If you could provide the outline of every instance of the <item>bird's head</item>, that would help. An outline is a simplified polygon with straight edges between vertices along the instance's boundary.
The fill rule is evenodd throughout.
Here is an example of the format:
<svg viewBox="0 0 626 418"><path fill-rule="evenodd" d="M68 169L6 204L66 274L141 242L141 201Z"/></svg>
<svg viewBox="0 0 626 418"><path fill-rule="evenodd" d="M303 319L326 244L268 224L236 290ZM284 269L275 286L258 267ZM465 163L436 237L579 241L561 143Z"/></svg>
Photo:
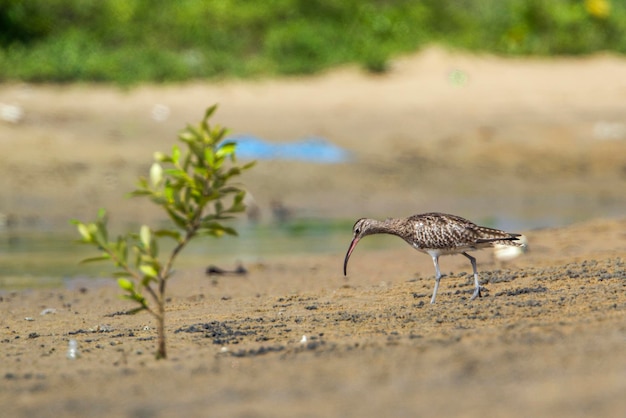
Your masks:
<svg viewBox="0 0 626 418"><path fill-rule="evenodd" d="M375 232L373 226L373 224L377 222L371 219L362 218L357 220L353 227L353 238L345 258L344 263L344 275L347 275L347 266L349 258L354 249L361 238Z"/></svg>

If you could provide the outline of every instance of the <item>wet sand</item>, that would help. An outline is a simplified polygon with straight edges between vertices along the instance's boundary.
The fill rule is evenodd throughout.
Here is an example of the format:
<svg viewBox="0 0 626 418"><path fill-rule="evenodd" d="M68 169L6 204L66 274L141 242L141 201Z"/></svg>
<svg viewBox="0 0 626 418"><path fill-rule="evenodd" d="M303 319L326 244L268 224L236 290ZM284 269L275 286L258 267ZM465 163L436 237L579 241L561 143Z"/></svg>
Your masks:
<svg viewBox="0 0 626 418"><path fill-rule="evenodd" d="M154 361L155 337L154 323L148 315L120 315L129 305L117 298L118 290L108 282L94 284L72 283L68 289L11 292L2 294L2 374L0 382L0 403L6 416L130 416L485 416L621 416L626 407L626 259L626 220L589 222L566 228L527 232L534 249L503 267L495 263L490 251L477 252L484 296L470 303L472 288L469 262L460 256L442 258L443 277L437 304L428 304L434 283L431 260L404 245L391 251L354 252L348 278L341 277L342 254L323 256L276 259L250 266L247 277L206 278L202 271L187 271L172 281L167 313L169 361ZM73 361L66 358L69 339L77 339L80 357Z"/></svg>
<svg viewBox="0 0 626 418"><path fill-rule="evenodd" d="M22 125L0 125L0 211L16 216L17 221L56 228L71 217L91 218L99 205L112 206L117 219L157 218L151 208L119 198L147 166L145 158L156 148L167 148L178 127L201 116L202 108L216 101L223 103L216 119L239 132L253 132L268 139L281 140L314 134L324 136L356 154L353 164L322 166L282 162L262 163L244 179L267 218L269 202L276 198L307 215L334 217L397 216L438 209L480 221L497 212L543 220L542 201L561 192L574 197L571 217L595 218L564 227L515 230L528 236L531 251L502 266L488 250L476 253L484 295L472 302L471 265L461 256L441 258L443 278L436 305L428 304L435 280L431 260L402 243L384 252L357 248L351 258L348 278L342 275L343 252L322 255L276 256L248 264L248 276L207 278L202 270L184 269L171 282L167 309L168 361L154 361L155 325L148 314L121 315L129 307L111 280L73 280L65 288L0 292L1 324L0 403L3 415L19 417L314 416L587 416L622 417L626 407L626 220L623 215L601 219L579 209L591 202L618 208L624 202L626 139L619 137L618 122L625 120L626 61L610 57L546 61L515 61L428 52L396 62L390 75L377 79L349 68L311 79L140 88L126 92L95 86L36 87L2 86L3 101L22 100L27 113ZM155 102L171 105L171 118L158 124L148 117ZM468 72L471 81L463 88L449 84L448 71L458 68ZM77 340L80 358L67 360L68 340ZM613 138L600 138L599 121L614 127Z"/></svg>

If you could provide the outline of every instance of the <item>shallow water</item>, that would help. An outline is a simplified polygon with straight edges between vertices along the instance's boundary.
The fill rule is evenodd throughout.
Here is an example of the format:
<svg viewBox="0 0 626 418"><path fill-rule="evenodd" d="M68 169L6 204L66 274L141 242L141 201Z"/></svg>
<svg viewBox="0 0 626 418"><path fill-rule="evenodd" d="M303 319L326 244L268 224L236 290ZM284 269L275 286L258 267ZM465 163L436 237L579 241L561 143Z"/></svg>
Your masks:
<svg viewBox="0 0 626 418"><path fill-rule="evenodd" d="M219 239L209 237L196 239L181 254L175 265L180 268L205 268L211 264L224 269L234 269L237 262L247 263L262 261L277 255L282 255L316 253L320 254L345 253L351 237L352 221L302 220L279 225L259 225L244 223L235 226L239 233L238 237L225 236ZM98 251L93 247L77 242L78 234L47 232L33 230L27 231L12 231L9 237L4 230L0 236L0 289L40 287L45 286L60 286L70 278L101 277L109 277L114 270L107 262L79 264L81 259L98 256ZM363 248L384 248L390 244L385 238L364 243ZM168 252L168 244L165 240L161 246L161 253L164 257ZM338 258L338 272L342 261ZM136 230L129 226L127 230Z"/></svg>
<svg viewBox="0 0 626 418"><path fill-rule="evenodd" d="M239 233L238 237L227 236L219 239L207 237L194 240L181 254L176 263L177 268L205 269L209 264L228 270L234 269L239 262L246 264L265 261L277 256L312 254L332 254L337 256L337 271L340 272L343 259L351 238L351 230L354 220L298 219L281 224L255 224L243 221L233 224ZM98 251L93 247L78 243L79 236L66 228L61 232L34 228L15 230L0 230L0 289L55 287L67 285L68 281L75 278L85 279L110 277L115 269L107 262L80 264L81 259L98 256ZM600 216L605 217L621 216L619 205L604 205L602 210L577 201L577 204L565 205L559 203L560 210L540 210L533 213L501 213L489 218L473 219L478 223L515 232L564 225ZM374 239L363 240L359 247L359 251L378 249L396 248L406 245L395 236L379 236ZM161 256L167 255L167 241L161 244ZM136 226L127 226L124 230L131 231L137 230Z"/></svg>

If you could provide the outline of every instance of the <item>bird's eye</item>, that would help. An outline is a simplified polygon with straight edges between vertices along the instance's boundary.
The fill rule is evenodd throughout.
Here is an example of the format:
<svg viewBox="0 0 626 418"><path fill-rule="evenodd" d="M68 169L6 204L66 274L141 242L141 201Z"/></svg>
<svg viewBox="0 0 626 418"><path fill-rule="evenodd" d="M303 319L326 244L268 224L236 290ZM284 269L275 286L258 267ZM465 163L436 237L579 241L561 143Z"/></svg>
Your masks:
<svg viewBox="0 0 626 418"><path fill-rule="evenodd" d="M354 234L360 234L360 229L358 228L356 228L354 232L356 233Z"/></svg>

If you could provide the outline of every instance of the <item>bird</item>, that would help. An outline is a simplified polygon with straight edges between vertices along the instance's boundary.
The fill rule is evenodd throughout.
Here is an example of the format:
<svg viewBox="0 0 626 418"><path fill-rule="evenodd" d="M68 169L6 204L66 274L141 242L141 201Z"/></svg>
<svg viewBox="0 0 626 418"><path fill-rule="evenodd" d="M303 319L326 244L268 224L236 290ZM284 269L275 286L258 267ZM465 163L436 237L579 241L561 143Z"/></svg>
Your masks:
<svg viewBox="0 0 626 418"><path fill-rule="evenodd" d="M520 246L524 244L518 239L522 234L510 233L497 229L480 226L460 216L436 212L412 215L406 218L389 218L384 221L366 218L357 219L353 227L353 237L344 261L344 275L347 275L347 267L349 259L357 244L363 237L375 234L388 234L395 235L401 238L418 251L429 254L432 258L436 273L434 290L430 303L434 304L442 275L439 266L439 257L445 255L462 254L470 260L473 270L475 289L470 301L482 296L477 270L476 259L467 252L499 245Z"/></svg>

